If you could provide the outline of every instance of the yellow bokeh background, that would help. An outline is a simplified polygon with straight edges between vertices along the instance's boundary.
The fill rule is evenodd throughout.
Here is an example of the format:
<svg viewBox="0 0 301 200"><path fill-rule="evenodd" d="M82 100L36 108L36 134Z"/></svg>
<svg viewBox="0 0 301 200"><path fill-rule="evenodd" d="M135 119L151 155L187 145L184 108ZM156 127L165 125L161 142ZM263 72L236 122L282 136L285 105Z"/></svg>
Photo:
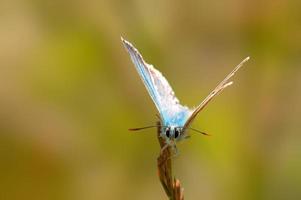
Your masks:
<svg viewBox="0 0 301 200"><path fill-rule="evenodd" d="M250 61L234 76L234 85L226 90L206 107L193 123L193 127L214 135L209 137L191 133L192 138L178 145L180 155L174 159L175 174L181 181L186 199L226 200L255 199L301 199L301 146L300 123L301 105L301 3L297 0L214 1L131 0L127 1L81 0L69 1L31 0L27 1L3 0L0 4L0 199L78 200L123 199L136 200L167 199L157 177L156 159L160 151L154 128L137 133L129 132L128 128L155 124L157 112L120 40L121 36L133 43L143 55L146 61L153 64L168 79L181 103L193 108L244 58L250 56Z"/></svg>

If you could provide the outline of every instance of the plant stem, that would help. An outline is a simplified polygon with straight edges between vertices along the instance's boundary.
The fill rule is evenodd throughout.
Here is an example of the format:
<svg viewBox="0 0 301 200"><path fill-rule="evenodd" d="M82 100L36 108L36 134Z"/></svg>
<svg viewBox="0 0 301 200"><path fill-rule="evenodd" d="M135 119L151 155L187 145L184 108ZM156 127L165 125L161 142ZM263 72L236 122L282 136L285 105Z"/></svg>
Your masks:
<svg viewBox="0 0 301 200"><path fill-rule="evenodd" d="M180 181L174 177L173 178L172 169L172 151L171 147L168 147L164 149L164 150L157 159L158 173L160 181L164 189L166 194L170 200L184 200L183 189L181 186ZM162 123L158 122L157 135L160 145L161 149L164 147L165 143L164 139L160 136L161 129L160 124Z"/></svg>

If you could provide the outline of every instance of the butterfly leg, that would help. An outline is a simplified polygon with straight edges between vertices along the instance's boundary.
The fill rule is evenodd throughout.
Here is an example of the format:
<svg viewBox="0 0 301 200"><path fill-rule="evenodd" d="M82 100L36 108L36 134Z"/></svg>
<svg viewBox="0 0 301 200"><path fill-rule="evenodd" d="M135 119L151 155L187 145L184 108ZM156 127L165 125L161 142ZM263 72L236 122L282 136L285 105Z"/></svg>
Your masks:
<svg viewBox="0 0 301 200"><path fill-rule="evenodd" d="M164 150L170 145L166 143L161 149L160 154L163 155Z"/></svg>
<svg viewBox="0 0 301 200"><path fill-rule="evenodd" d="M192 136L188 135L186 135L182 137L184 138L182 139L188 139Z"/></svg>
<svg viewBox="0 0 301 200"><path fill-rule="evenodd" d="M183 140L188 139L192 136L188 135L181 135L181 137L180 137L178 142L182 141Z"/></svg>
<svg viewBox="0 0 301 200"><path fill-rule="evenodd" d="M174 155L170 156L173 158L178 156L179 154L179 153L178 149L176 145L173 146L174 151Z"/></svg>

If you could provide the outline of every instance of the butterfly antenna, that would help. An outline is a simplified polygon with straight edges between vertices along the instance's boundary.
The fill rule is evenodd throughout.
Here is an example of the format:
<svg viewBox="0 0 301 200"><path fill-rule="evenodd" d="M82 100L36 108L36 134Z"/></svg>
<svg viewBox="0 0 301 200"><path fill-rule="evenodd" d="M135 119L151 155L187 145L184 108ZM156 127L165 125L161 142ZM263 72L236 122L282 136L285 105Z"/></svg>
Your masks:
<svg viewBox="0 0 301 200"><path fill-rule="evenodd" d="M211 136L211 135L206 133L190 127L186 129L189 129L196 132L200 133L207 136Z"/></svg>
<svg viewBox="0 0 301 200"><path fill-rule="evenodd" d="M152 125L154 126L150 126L135 128L131 128L127 130L131 131L137 131L150 128L160 127L164 127L165 126Z"/></svg>

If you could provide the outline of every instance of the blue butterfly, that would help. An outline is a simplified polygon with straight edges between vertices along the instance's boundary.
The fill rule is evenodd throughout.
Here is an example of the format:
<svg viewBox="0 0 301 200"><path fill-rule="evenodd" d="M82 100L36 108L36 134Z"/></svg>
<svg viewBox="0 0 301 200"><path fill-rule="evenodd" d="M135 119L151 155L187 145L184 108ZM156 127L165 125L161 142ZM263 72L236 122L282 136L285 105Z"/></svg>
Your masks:
<svg viewBox="0 0 301 200"><path fill-rule="evenodd" d="M249 60L249 57L245 58L240 64L236 66L232 72L221 82L217 86L196 108L192 109L189 108L180 104L171 87L168 82L163 75L150 64L146 63L141 55L138 51L132 44L121 37L121 39L133 62L137 71L154 103L159 113L161 121L161 132L160 136L164 138L165 146L161 149L161 153L166 147L170 146L176 149L176 143L188 137L185 130L190 129L206 134L190 127L191 123L202 109L217 95L224 89L232 84L233 82L229 80L241 67L245 62ZM140 130L141 128L136 129L131 130ZM149 128L148 126L143 128ZM149 126L152 127L157 127L155 126Z"/></svg>

